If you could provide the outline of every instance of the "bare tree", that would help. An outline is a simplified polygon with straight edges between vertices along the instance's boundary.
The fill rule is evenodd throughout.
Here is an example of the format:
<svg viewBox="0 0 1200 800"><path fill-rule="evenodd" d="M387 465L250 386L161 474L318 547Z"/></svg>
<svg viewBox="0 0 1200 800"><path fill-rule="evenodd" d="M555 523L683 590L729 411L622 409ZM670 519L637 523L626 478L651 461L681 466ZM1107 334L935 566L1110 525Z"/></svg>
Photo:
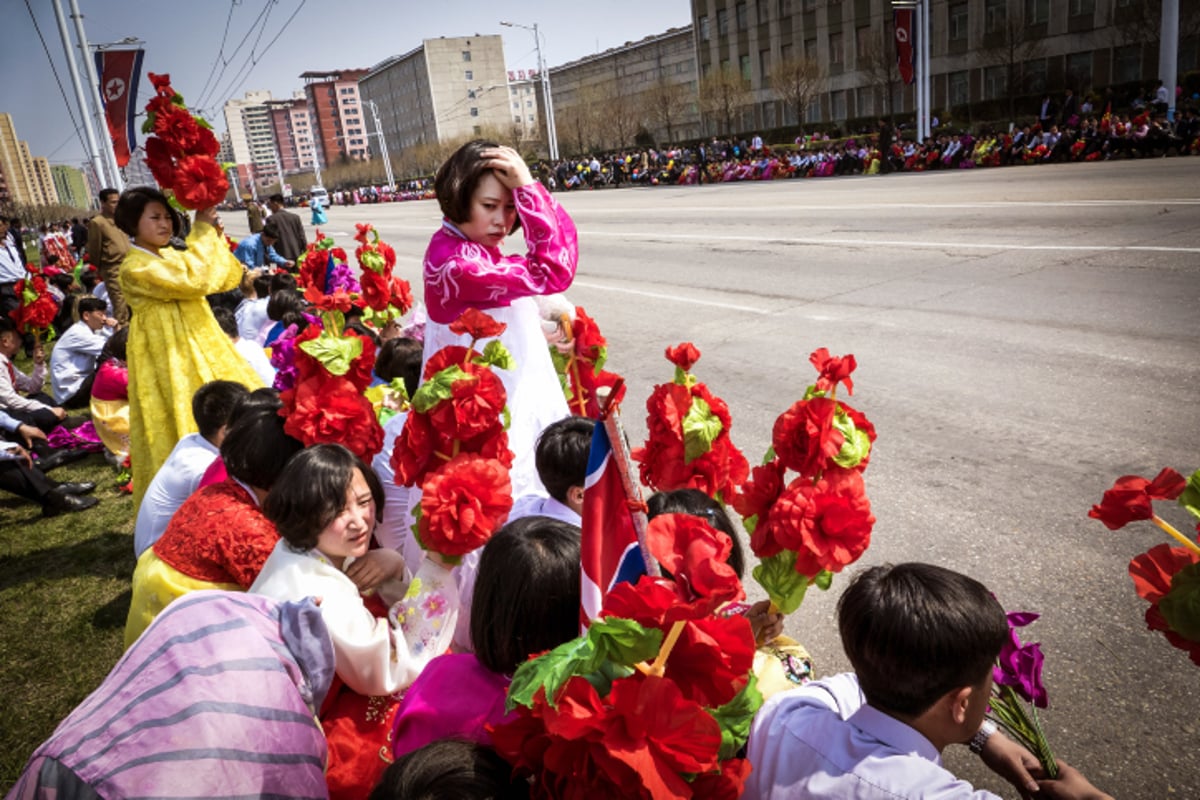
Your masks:
<svg viewBox="0 0 1200 800"><path fill-rule="evenodd" d="M1141 44L1153 47L1157 51L1160 42L1161 28L1162 0L1142 0L1115 8L1112 28L1114 44ZM1200 0L1179 0L1179 32L1181 40L1200 35Z"/></svg>
<svg viewBox="0 0 1200 800"><path fill-rule="evenodd" d="M1026 22L1024 3L1017 3L1014 8L1009 8L995 30L985 33L982 51L983 63L1004 67L1009 118L1016 119L1015 101L1019 93L1027 90L1026 78L1021 71L1022 64L1040 56L1043 50L1043 40L1034 33Z"/></svg>
<svg viewBox="0 0 1200 800"><path fill-rule="evenodd" d="M826 78L823 67L815 59L808 57L795 57L782 60L775 65L770 78L771 87L787 107L794 110L798 124L803 124L806 110L813 100L823 92L826 84Z"/></svg>
<svg viewBox="0 0 1200 800"><path fill-rule="evenodd" d="M596 87L588 99L597 133L596 143L607 149L621 148L631 144L641 123L639 111L639 104L632 95L623 91L622 86L614 81Z"/></svg>
<svg viewBox="0 0 1200 800"><path fill-rule="evenodd" d="M858 66L867 76L870 84L882 97L883 103L879 110L881 116L890 117L894 123L895 110L893 103L894 90L900 79L894 43L894 32L889 21L885 22L880 35L869 37L862 52L858 54Z"/></svg>
<svg viewBox="0 0 1200 800"><path fill-rule="evenodd" d="M666 137L665 142L675 142L675 129L687 112L689 105L696 99L687 85L662 77L641 95L643 103L643 116L657 128L665 131Z"/></svg>
<svg viewBox="0 0 1200 800"><path fill-rule="evenodd" d="M700 81L699 88L700 105L703 112L717 118L719 125L718 133L729 135L734 132L734 121L750 101L751 93L749 82L735 69L727 65L720 69L712 71Z"/></svg>

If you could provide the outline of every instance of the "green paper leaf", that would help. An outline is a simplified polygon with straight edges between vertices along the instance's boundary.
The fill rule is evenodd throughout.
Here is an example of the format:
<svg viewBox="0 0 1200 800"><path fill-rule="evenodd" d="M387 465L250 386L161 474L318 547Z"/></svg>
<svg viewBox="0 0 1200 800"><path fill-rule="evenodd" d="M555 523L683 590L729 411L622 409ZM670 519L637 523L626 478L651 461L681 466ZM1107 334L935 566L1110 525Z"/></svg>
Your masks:
<svg viewBox="0 0 1200 800"><path fill-rule="evenodd" d="M508 350L499 339L492 339L485 347L481 356L474 359L475 363L488 365L499 369L512 370L515 366L515 361Z"/></svg>
<svg viewBox="0 0 1200 800"><path fill-rule="evenodd" d="M236 162L231 161L229 162L222 162L220 165L221 171L225 172L236 167Z"/></svg>
<svg viewBox="0 0 1200 800"><path fill-rule="evenodd" d="M509 406L506 404L502 410L502 424L505 431L509 430L511 423L511 412Z"/></svg>
<svg viewBox="0 0 1200 800"><path fill-rule="evenodd" d="M796 572L795 566L796 556L795 552L786 550L776 555L764 559L753 570L753 577L764 589L770 598L783 614L791 614L800 607L810 583L809 578Z"/></svg>
<svg viewBox="0 0 1200 800"><path fill-rule="evenodd" d="M394 393L400 397L402 403L410 403L410 400L404 380L401 378L395 378L388 384L388 388Z"/></svg>
<svg viewBox="0 0 1200 800"><path fill-rule="evenodd" d="M519 705L531 706L538 689L544 688L548 702L553 706L558 689L572 676L590 676L594 673L600 673L600 677L619 675L620 671L606 666L606 662L628 667L654 657L658 653L663 637L661 630L644 628L635 621L616 618L602 618L592 622L586 635L565 643L542 655L520 665L514 674L507 696L506 709L510 712Z"/></svg>
<svg viewBox="0 0 1200 800"><path fill-rule="evenodd" d="M331 374L339 376L345 375L349 370L353 361L361 355L363 350L362 340L357 337L338 337L323 335L316 339L304 342L299 345L302 350L319 361Z"/></svg>
<svg viewBox="0 0 1200 800"><path fill-rule="evenodd" d="M759 516L756 514L743 519L743 527L748 535L752 536L757 527Z"/></svg>
<svg viewBox="0 0 1200 800"><path fill-rule="evenodd" d="M383 256L376 251L368 250L363 253L359 259L362 266L369 269L378 274L382 274L386 265L386 261Z"/></svg>
<svg viewBox="0 0 1200 800"><path fill-rule="evenodd" d="M1195 517L1200 517L1200 470L1197 470L1189 476L1186 487L1178 499L1179 504Z"/></svg>
<svg viewBox="0 0 1200 800"><path fill-rule="evenodd" d="M593 374L598 375L607 361L607 345L596 347L596 356L593 362Z"/></svg>
<svg viewBox="0 0 1200 800"><path fill-rule="evenodd" d="M773 445L768 447L761 464L765 465L771 462L776 459L776 454L774 450Z"/></svg>
<svg viewBox="0 0 1200 800"><path fill-rule="evenodd" d="M168 202L174 209L185 215L189 213L189 209L186 208L178 201L173 192L168 195Z"/></svg>
<svg viewBox="0 0 1200 800"><path fill-rule="evenodd" d="M1171 629L1186 639L1195 642L1200 642L1200 562L1183 568L1172 577L1170 591L1159 600L1159 609Z"/></svg>
<svg viewBox="0 0 1200 800"><path fill-rule="evenodd" d="M688 386L688 379L689 375L680 367L676 366L674 376L674 383L685 386Z"/></svg>
<svg viewBox="0 0 1200 800"><path fill-rule="evenodd" d="M438 372L418 388L412 399L413 408L420 413L427 413L443 400L449 399L452 395L452 387L455 382L468 377L459 366L453 365Z"/></svg>
<svg viewBox="0 0 1200 800"><path fill-rule="evenodd" d="M692 404L682 422L685 450L685 464L689 463L711 450L713 441L719 436L723 429L721 421L712 411L706 401L699 397L694 397Z"/></svg>
<svg viewBox="0 0 1200 800"><path fill-rule="evenodd" d="M716 709L707 710L720 726L722 740L718 756L722 760L735 757L747 741L755 715L763 703L763 697L757 686L757 677L750 671L748 683L727 703Z"/></svg>
<svg viewBox="0 0 1200 800"><path fill-rule="evenodd" d="M150 134L153 132L156 116L153 112L147 112L146 119L142 122L141 131L144 134Z"/></svg>
<svg viewBox="0 0 1200 800"><path fill-rule="evenodd" d="M839 405L834 416L833 427L844 435L843 445L833 460L837 465L848 469L854 468L868 456L871 446L870 439L865 432L858 430L852 419L843 411Z"/></svg>
<svg viewBox="0 0 1200 800"><path fill-rule="evenodd" d="M828 570L823 570L812 579L812 584L823 591L827 591L831 586L834 575L834 573Z"/></svg>
<svg viewBox="0 0 1200 800"><path fill-rule="evenodd" d="M206 129L211 130L213 129L213 126L205 119L199 115L195 115L194 118L199 126Z"/></svg>

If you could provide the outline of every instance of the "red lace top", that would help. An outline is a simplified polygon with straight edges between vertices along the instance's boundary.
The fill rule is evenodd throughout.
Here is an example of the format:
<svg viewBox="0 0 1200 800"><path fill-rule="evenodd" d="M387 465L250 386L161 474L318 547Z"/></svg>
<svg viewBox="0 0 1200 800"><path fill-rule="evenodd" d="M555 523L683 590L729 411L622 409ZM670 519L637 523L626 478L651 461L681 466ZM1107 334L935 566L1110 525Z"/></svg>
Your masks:
<svg viewBox="0 0 1200 800"><path fill-rule="evenodd" d="M153 546L154 553L170 566L192 578L215 583L234 583L248 589L255 579L279 538L275 528L246 490L231 479L202 488L190 496L175 513L162 536Z"/></svg>

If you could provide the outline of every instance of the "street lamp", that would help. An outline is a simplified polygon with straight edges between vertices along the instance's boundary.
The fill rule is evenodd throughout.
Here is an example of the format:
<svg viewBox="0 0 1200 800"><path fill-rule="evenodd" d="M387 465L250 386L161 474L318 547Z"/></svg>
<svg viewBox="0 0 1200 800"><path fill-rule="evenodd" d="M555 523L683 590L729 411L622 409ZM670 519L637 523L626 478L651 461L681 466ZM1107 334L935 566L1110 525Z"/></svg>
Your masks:
<svg viewBox="0 0 1200 800"><path fill-rule="evenodd" d="M541 44L541 36L536 23L531 26L501 20L500 25L507 27L518 27L531 31L535 39L535 47L537 55L538 69L542 84L545 112L549 155L551 160L557 160L559 156L558 145L553 110L552 98L548 72L542 55Z"/></svg>
<svg viewBox="0 0 1200 800"><path fill-rule="evenodd" d="M367 134L368 138L373 135L378 138L382 158L384 162L389 191L395 191L395 183L387 147L386 140L383 133L379 115L377 105L373 100L368 100L367 103L371 109L376 130L375 134Z"/></svg>

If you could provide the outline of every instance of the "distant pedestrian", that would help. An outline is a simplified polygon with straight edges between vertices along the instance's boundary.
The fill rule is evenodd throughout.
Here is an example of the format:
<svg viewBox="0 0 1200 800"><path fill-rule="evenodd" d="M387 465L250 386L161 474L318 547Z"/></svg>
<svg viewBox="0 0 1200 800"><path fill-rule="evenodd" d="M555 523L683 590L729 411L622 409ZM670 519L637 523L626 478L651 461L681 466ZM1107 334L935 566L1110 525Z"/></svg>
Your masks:
<svg viewBox="0 0 1200 800"><path fill-rule="evenodd" d="M130 317L129 311L119 279L121 265L130 249L130 238L126 233L118 229L114 221L114 217L120 195L116 189L106 188L99 192L100 213L92 218L88 227L87 254L89 260L99 271L107 291L107 297L112 309L112 316L122 325L128 324Z"/></svg>
<svg viewBox="0 0 1200 800"><path fill-rule="evenodd" d="M285 209L283 194L277 193L268 198L268 206L272 213L264 225L264 232L277 240L275 249L285 260L296 262L306 250L306 238L301 217Z"/></svg>
<svg viewBox="0 0 1200 800"><path fill-rule="evenodd" d="M264 218L263 211L257 200L248 196L244 198L247 204L247 216L250 233L259 233L263 230L264 224Z"/></svg>

